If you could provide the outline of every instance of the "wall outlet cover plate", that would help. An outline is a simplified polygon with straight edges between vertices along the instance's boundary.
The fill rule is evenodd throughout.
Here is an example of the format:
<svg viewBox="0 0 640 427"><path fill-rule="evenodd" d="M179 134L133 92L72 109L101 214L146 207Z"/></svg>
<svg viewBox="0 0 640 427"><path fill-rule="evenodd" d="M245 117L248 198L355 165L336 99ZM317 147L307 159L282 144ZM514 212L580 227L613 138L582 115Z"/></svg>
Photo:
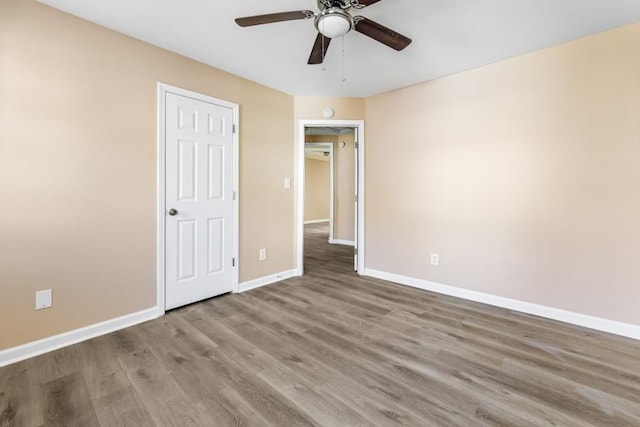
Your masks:
<svg viewBox="0 0 640 427"><path fill-rule="evenodd" d="M36 294L35 309L38 310L48 308L52 306L52 289L37 291Z"/></svg>

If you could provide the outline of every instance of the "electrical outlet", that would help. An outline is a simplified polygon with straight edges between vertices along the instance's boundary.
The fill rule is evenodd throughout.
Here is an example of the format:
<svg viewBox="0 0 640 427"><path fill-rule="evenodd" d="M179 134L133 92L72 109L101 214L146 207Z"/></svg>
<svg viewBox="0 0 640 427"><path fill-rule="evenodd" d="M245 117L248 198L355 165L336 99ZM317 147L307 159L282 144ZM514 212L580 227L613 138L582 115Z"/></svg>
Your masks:
<svg viewBox="0 0 640 427"><path fill-rule="evenodd" d="M265 248L259 250L259 260L261 261L265 261L267 258L267 249Z"/></svg>
<svg viewBox="0 0 640 427"><path fill-rule="evenodd" d="M439 264L439 254L435 253L431 253L430 256L430 262L432 266L438 266Z"/></svg>
<svg viewBox="0 0 640 427"><path fill-rule="evenodd" d="M38 310L48 308L52 306L52 289L37 291L35 301L35 309Z"/></svg>

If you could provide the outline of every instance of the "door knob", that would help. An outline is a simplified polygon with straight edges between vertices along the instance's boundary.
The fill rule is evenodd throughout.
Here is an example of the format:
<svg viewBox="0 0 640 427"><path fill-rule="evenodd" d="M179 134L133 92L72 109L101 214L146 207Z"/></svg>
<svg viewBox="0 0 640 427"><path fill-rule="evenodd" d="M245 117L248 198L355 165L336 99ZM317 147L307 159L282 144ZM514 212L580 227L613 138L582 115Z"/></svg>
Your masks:
<svg viewBox="0 0 640 427"><path fill-rule="evenodd" d="M172 208L168 212L169 215L174 216L178 214L178 211L177 210Z"/></svg>

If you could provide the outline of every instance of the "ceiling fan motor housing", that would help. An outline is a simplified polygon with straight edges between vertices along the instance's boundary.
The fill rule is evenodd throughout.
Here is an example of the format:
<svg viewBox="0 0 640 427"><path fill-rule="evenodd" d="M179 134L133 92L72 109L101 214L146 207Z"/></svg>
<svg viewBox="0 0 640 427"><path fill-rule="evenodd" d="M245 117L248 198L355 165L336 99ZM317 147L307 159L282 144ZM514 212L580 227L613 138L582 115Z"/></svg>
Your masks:
<svg viewBox="0 0 640 427"><path fill-rule="evenodd" d="M351 15L340 8L333 7L322 10L316 17L314 23L317 30L326 37L331 38L341 37L350 31L354 26L354 21Z"/></svg>
<svg viewBox="0 0 640 427"><path fill-rule="evenodd" d="M352 7L357 7L359 1L345 0L317 0L317 6L320 11L324 11L324 10L332 8L338 8L343 10L347 10Z"/></svg>

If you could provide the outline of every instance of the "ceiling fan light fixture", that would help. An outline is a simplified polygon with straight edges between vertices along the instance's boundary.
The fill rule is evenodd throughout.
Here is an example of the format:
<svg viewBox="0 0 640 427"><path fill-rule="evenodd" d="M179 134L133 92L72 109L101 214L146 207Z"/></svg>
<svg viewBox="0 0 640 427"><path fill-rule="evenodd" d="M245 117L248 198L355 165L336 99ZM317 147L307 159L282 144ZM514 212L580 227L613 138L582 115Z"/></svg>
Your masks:
<svg viewBox="0 0 640 427"><path fill-rule="evenodd" d="M326 37L333 38L341 37L350 31L353 27L353 19L349 14L340 9L333 8L325 9L325 10L316 17L315 26L318 31Z"/></svg>

